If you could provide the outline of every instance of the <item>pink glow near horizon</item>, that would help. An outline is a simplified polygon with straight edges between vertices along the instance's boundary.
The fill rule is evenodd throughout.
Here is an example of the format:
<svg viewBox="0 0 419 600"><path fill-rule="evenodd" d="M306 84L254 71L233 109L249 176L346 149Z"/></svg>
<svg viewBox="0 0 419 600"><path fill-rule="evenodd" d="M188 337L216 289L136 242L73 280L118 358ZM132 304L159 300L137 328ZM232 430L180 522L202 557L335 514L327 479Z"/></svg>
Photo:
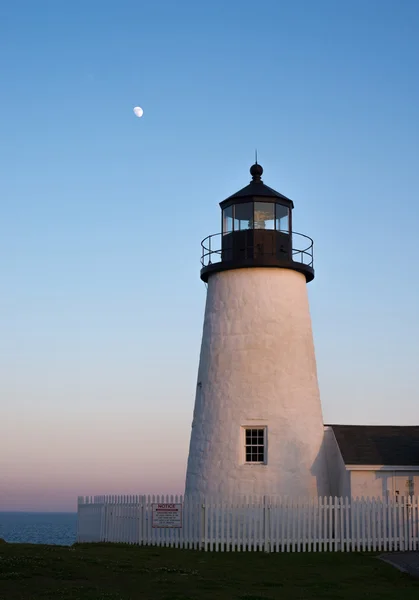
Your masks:
<svg viewBox="0 0 419 600"><path fill-rule="evenodd" d="M32 414L30 418L10 415L8 430L2 434L1 447L8 452L2 451L0 457L1 482L0 495L0 511L76 511L78 495L169 493L183 493L188 443L188 430L168 427L160 435L143 420L119 415L85 415L83 419L75 415L68 415L61 422L62 430L58 425L57 415L43 416Z"/></svg>

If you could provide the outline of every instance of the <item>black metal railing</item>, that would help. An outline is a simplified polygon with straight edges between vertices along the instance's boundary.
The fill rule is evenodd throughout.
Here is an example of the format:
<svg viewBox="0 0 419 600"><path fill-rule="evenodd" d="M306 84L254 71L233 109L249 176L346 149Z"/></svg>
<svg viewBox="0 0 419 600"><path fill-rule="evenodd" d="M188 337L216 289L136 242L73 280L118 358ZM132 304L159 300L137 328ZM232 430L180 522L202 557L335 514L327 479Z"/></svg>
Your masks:
<svg viewBox="0 0 419 600"><path fill-rule="evenodd" d="M223 233L218 233L206 237L201 243L202 250L201 263L202 267L206 267L216 263L225 261L226 246L223 243ZM292 248L292 261L305 265L309 267L313 268L313 241L309 236L296 232L289 234L286 232L279 232L291 236ZM276 256L276 251L271 249L271 251L267 250L258 251L258 257L272 257ZM244 246L243 251L246 258L246 251L249 250L249 258L253 257L253 252L254 248L251 246Z"/></svg>

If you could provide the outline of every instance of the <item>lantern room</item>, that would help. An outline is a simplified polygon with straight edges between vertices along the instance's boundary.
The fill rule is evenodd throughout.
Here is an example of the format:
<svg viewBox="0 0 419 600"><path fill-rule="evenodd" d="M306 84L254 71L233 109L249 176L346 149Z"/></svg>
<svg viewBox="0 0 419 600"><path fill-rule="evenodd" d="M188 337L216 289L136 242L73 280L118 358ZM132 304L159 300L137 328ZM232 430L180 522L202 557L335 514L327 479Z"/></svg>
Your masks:
<svg viewBox="0 0 419 600"><path fill-rule="evenodd" d="M264 169L257 163L250 168L252 179L250 184L220 203L222 215L221 233L208 236L202 243L202 263L201 278L206 281L212 272L231 269L255 267L276 267L293 269L304 273L307 281L311 281L314 277L312 246L312 239L292 231L292 217L293 201L264 184L261 178Z"/></svg>

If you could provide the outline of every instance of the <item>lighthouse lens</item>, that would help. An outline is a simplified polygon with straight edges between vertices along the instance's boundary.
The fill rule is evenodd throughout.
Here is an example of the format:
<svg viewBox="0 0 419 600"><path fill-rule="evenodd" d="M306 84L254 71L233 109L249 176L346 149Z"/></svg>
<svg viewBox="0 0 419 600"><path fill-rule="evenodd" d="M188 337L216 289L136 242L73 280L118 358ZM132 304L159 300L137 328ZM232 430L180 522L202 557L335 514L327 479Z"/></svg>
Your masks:
<svg viewBox="0 0 419 600"><path fill-rule="evenodd" d="M275 229L275 203L259 202L255 202L254 209L255 229L268 229L272 230Z"/></svg>

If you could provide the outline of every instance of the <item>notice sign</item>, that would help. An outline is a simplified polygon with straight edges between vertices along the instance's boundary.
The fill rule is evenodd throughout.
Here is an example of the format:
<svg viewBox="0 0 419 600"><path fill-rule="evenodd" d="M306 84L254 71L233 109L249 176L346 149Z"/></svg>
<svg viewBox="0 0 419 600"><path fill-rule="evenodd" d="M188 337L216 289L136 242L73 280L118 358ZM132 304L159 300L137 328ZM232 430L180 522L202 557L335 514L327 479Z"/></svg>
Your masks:
<svg viewBox="0 0 419 600"><path fill-rule="evenodd" d="M152 503L152 528L182 528L182 503Z"/></svg>

